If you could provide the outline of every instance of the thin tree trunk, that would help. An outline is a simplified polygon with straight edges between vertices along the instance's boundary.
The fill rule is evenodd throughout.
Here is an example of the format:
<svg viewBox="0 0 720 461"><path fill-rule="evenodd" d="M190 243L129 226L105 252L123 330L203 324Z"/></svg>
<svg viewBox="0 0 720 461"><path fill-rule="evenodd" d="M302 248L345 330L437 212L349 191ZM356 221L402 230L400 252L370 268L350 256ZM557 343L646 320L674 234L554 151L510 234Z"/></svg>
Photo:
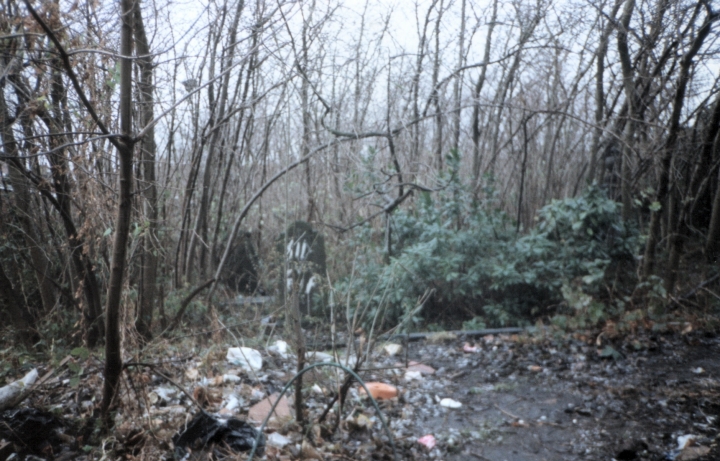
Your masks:
<svg viewBox="0 0 720 461"><path fill-rule="evenodd" d="M428 8L423 24L417 53L415 74L413 75L412 88L413 120L420 120L419 96L420 78L422 71L423 62L425 55L425 51L427 36L427 29L430 19L430 15L438 0L432 0ZM411 141L411 165L420 161L419 157L420 153L420 123L416 123L412 128Z"/></svg>
<svg viewBox="0 0 720 461"><path fill-rule="evenodd" d="M614 27L615 18L623 0L616 0L605 25L602 30L596 55L595 97L595 126L593 133L591 153L590 170L588 176L588 182L592 183L596 181L601 182L598 177L605 169L597 167L598 160L597 156L600 149L600 142L603 132L603 126L605 103L605 94L604 90L605 80L604 76L605 66L605 61L608 49L609 41L609 37Z"/></svg>
<svg viewBox="0 0 720 461"><path fill-rule="evenodd" d="M443 14L444 1L440 0L438 11L438 16L436 20L434 33L435 37L435 59L433 64L432 85L433 91L432 98L435 110L435 114L434 118L435 122L435 156L434 154L437 171L443 170L443 157L442 153L443 141L443 119L440 104L440 89L438 85L440 62L440 24Z"/></svg>
<svg viewBox="0 0 720 461"><path fill-rule="evenodd" d="M106 429L112 426L110 411L116 396L123 366L120 336L120 307L132 208L133 161L134 142L131 136L132 124L132 89L131 85L132 67L131 59L133 40L132 14L134 0L121 0L121 46L120 93L120 121L121 137L117 142L117 151L119 159L119 194L109 283L106 306L106 337L103 399L101 405L102 418Z"/></svg>
<svg viewBox="0 0 720 461"><path fill-rule="evenodd" d="M625 221L630 219L632 210L631 195L631 177L635 129L637 117L634 75L628 45L628 32L636 0L626 0L618 31L618 53L620 58L625 96L628 108L623 137L624 142L621 160L621 188L622 216Z"/></svg>
<svg viewBox="0 0 720 461"><path fill-rule="evenodd" d="M158 248L157 244L158 212L155 163L156 151L156 145L154 137L154 127L150 126L141 142L140 149L141 170L143 182L142 188L145 199L143 203L144 214L147 221L147 229L143 237L141 247L142 274L139 288L138 313L135 324L137 331L144 340L150 340L152 336L151 328L153 319L157 285L157 259ZM148 40L145 31L141 8L140 0L134 0L134 25L135 41L140 71L139 94L140 101L139 114L141 127L145 127L154 119L153 66Z"/></svg>
<svg viewBox="0 0 720 461"><path fill-rule="evenodd" d="M497 12L498 0L494 0L492 16L488 28L488 32L486 37L483 61L480 74L474 88L473 97L472 128L473 156L472 170L473 186L473 190L478 187L480 180L481 161L480 144L480 138L481 134L480 125L480 94L484 86L487 68L490 57L491 49L492 34L497 20Z"/></svg>
<svg viewBox="0 0 720 461"><path fill-rule="evenodd" d="M459 150L461 126L461 119L462 107L461 103L462 95L462 83L464 73L460 72L455 79L453 92L454 98L453 129L452 149ZM465 52L464 47L464 43L466 23L466 0L461 0L461 18L460 31L458 37L458 68L463 68Z"/></svg>

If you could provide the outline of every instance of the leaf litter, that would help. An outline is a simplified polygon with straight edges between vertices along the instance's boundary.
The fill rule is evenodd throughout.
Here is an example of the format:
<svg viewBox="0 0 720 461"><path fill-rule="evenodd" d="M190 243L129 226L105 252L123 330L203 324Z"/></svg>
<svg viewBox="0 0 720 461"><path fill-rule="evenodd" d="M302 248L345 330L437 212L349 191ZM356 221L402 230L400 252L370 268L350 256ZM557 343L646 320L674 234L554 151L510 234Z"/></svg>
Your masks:
<svg viewBox="0 0 720 461"><path fill-rule="evenodd" d="M460 335L444 335L438 339L406 343L391 353L381 348L363 364L362 378L392 392L378 400L402 459L485 460L573 460L577 459L700 460L720 459L718 440L720 417L720 338L693 330L684 334L648 332L610 341L601 348L588 336L487 336L472 344ZM178 439L200 414L212 428L181 447L189 452L212 454L213 459L245 459L241 449L279 398L279 391L295 375L296 359L285 343L279 347L242 352L253 357L253 367L227 357L228 348L206 351L204 356L182 353L126 367L113 439L101 439L95 417L101 396L101 362L92 355L72 358L76 366L59 368L52 378L38 385L22 407L1 413L4 427L30 427L29 434L1 435L0 460L15 452L18 460L30 455L46 459L180 459ZM327 410L345 376L335 369L320 369L305 379L305 426L297 425L291 395L283 396L263 433L264 460L318 459L392 459L393 453L379 418L356 382L350 389L341 412L337 404ZM241 444L219 440L217 433L238 435ZM335 354L316 354L315 360L327 360Z"/></svg>

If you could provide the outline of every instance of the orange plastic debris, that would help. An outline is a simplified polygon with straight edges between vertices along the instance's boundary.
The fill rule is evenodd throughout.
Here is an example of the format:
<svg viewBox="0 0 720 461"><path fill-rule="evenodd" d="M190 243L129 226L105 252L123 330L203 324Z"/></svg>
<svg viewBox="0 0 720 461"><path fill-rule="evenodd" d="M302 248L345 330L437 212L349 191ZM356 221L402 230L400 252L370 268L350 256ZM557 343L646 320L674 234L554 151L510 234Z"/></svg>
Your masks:
<svg viewBox="0 0 720 461"><path fill-rule="evenodd" d="M398 396L398 391L397 387L387 384L378 382L366 382L366 386L369 391L371 396L376 399L391 399ZM361 392L364 393L364 389L361 388Z"/></svg>

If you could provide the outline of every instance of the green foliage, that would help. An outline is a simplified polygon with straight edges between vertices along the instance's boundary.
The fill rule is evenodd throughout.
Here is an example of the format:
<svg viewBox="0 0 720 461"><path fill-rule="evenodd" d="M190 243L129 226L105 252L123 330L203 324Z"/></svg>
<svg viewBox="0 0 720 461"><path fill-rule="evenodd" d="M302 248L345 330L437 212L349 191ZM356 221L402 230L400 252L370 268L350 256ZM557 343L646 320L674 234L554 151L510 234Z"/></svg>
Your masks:
<svg viewBox="0 0 720 461"><path fill-rule="evenodd" d="M382 241L367 227L358 232L351 243L357 254L354 275L336 284L336 291L350 294L358 306L366 306L373 314L373 309L382 309L386 327L401 323L406 327L422 322L464 322L464 328L530 323L539 316L563 313L586 318L585 324L595 324L606 314L604 305L595 299L620 262L625 261L632 267L639 242L636 230L627 228L621 219L619 205L609 199L598 188L590 188L582 196L553 202L539 211L537 227L526 235L518 235L509 217L499 210L492 187L486 188L483 200L476 200L457 177L459 157L455 154L448 156L448 172L443 179L445 186L440 192L419 194L412 209L396 211L392 219L392 254L389 264L383 264L384 247L367 243ZM434 290L420 311L416 304L427 290Z"/></svg>

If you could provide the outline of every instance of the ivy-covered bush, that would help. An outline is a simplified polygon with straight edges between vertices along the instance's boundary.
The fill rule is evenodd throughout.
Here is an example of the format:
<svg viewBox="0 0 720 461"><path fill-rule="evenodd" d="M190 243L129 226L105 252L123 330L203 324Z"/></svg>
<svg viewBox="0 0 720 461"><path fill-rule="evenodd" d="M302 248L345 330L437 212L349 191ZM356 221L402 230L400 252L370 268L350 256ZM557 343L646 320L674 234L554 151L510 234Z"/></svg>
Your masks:
<svg viewBox="0 0 720 461"><path fill-rule="evenodd" d="M560 307L578 308L571 298L572 289L593 296L600 294L611 269L623 261L633 264L638 244L637 232L624 226L619 206L596 188L590 188L582 196L553 202L539 211L537 227L525 235L518 235L511 219L498 209L491 190L487 190L483 201L476 201L456 176L457 157L450 157L446 187L439 192L419 194L412 208L396 211L392 217L392 252L388 264L384 263L385 247L368 243L382 240L373 237L371 229L366 228L357 233L353 242L356 256L353 274L336 284L336 292L349 296L351 306L368 322L387 327L401 323L410 329L413 323L432 322L454 327L465 321L469 327L496 326L531 323L536 317L556 313ZM429 290L431 295L420 309L418 302Z"/></svg>

